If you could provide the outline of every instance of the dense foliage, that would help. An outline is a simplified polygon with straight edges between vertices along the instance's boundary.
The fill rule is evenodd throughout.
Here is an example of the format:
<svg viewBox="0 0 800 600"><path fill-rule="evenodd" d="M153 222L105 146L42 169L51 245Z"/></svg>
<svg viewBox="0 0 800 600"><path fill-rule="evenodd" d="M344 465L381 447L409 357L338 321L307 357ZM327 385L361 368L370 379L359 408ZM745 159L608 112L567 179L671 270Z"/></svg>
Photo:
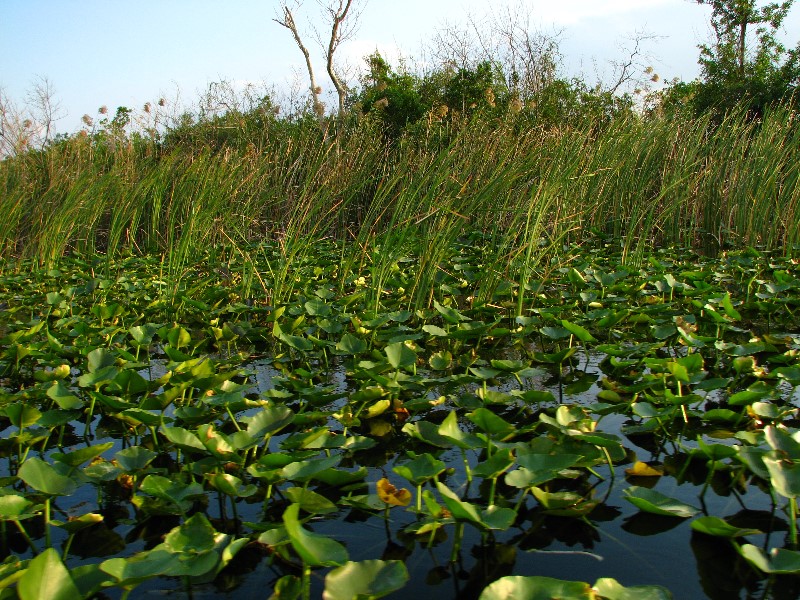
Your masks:
<svg viewBox="0 0 800 600"><path fill-rule="evenodd" d="M241 256L223 249L209 250L187 280L170 290L157 257L131 257L111 262L69 256L47 270L28 263L0 280L5 314L0 341L1 587L8 598L87 598L100 591L262 594L271 585L275 598L351 598L442 594L487 600L515 595L595 600L634 597L784 598L797 595L800 564L796 516L798 495L799 273L793 261L751 249L711 259L684 252L654 251L639 269L624 265L619 243L566 248L560 266L532 273L520 315L521 285L506 279L484 303L475 298L485 270L486 241L475 235L454 245L440 266L430 309L408 310L409 297L427 256L413 252L392 258L376 248L370 263L345 265L335 243L319 243L308 255L285 262L277 246L263 246L250 302L234 279ZM279 305L267 305L263 292L275 284L268 273L289 269L294 286Z"/></svg>
<svg viewBox="0 0 800 600"><path fill-rule="evenodd" d="M390 64L377 53L367 58L368 72L334 117L301 103L287 113L268 95L240 97L223 85L212 86L195 111L167 119L165 101L84 117L84 130L34 147L21 143L0 169L0 599L84 598L141 591L262 592L267 580L275 598L349 599L438 594L447 586L459 598L553 597L598 600L638 597L781 598L798 596L800 315L800 145L794 99L799 57L774 40L792 1L758 7L755 1L697 0L712 5L715 43L702 48L703 79L644 91L644 99L558 75L553 46L512 29L505 54L452 56L424 73Z"/></svg>

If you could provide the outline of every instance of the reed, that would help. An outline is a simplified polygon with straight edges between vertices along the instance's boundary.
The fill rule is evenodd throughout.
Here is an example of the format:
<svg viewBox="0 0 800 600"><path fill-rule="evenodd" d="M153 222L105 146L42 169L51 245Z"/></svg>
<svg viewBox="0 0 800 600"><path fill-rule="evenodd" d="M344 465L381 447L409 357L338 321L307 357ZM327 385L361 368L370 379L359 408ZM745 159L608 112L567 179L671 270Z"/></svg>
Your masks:
<svg viewBox="0 0 800 600"><path fill-rule="evenodd" d="M265 294L270 303L284 303L294 294L292 265L313 258L314 241L329 237L341 243L343 264L369 272L378 291L401 259L409 257L419 262L408 307L430 306L447 254L456 251L458 243L477 231L486 245L486 271L477 290L480 301L489 301L500 284L517 289L517 313L524 307L526 283L563 243L581 243L599 232L623 240L627 259L636 262L644 249L655 244L677 244L701 249L728 244L759 244L794 254L800 242L799 144L794 113L778 106L754 123L741 111L730 112L721 123L681 114L646 117L630 114L601 125L591 122L544 128L524 126L516 115L429 124L428 128L387 145L374 123L356 120L333 135L307 123L273 122L250 143L218 146L197 142L167 147L118 144L112 147L76 137L37 153L0 162L0 246L5 256L32 257L48 265L66 252L106 253L109 258L128 252L161 255L174 294L209 248L232 244L247 287L242 295ZM268 272L256 273L254 265L268 257ZM380 291L371 301L376 311L380 308Z"/></svg>

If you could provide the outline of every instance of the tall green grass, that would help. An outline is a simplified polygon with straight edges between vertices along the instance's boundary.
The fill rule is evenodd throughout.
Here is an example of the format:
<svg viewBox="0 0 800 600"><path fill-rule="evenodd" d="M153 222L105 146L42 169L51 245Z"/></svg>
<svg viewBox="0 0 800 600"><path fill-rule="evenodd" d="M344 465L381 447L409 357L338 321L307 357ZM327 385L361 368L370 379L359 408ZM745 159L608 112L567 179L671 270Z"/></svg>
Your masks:
<svg viewBox="0 0 800 600"><path fill-rule="evenodd" d="M618 118L608 123L542 128L528 126L512 114L504 120L475 119L461 124L432 122L426 134L389 143L369 123L358 123L330 136L315 127L276 123L254 143L216 148L195 145L165 149L119 145L110 149L77 137L40 152L0 162L0 246L5 257L33 257L46 264L66 253L159 253L176 291L211 247L226 246L246 272L244 296L263 294L271 304L285 302L294 292L293 265L313 257L313 242L327 237L341 245L342 264L369 272L375 281L374 309L380 310L380 288L402 258L419 262L409 299L410 308L430 305L448 255L473 233L480 231L485 248L485 272L474 300L489 301L500 284L516 289L516 312L523 311L527 282L536 276L538 267L565 243L580 243L599 232L622 240L631 261L653 244L677 244L699 248L757 244L795 254L800 243L799 193L800 145L795 116L779 107L755 123L742 112L731 113L720 123L684 115Z"/></svg>

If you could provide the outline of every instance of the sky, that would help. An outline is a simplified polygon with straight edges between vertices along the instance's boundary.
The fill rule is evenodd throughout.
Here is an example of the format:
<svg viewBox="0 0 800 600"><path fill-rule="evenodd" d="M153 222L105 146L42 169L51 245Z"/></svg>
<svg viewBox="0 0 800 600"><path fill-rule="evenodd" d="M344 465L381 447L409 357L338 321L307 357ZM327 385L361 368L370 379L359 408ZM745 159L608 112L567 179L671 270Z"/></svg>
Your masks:
<svg viewBox="0 0 800 600"><path fill-rule="evenodd" d="M0 88L19 106L25 105L26 95L38 78L49 79L60 107L59 132L70 133L80 128L82 114L96 116L99 106L140 108L164 96L171 104L189 107L212 82L224 80L236 86L267 84L284 93L306 83L303 58L288 31L272 21L279 14L280 0L0 0ZM359 27L352 39L342 46L337 56L355 66L363 65L363 57L377 49L394 61L399 56L423 62L435 33L448 25L464 25L470 19L477 24L506 6L518 6L529 15L532 28L559 38L565 76L580 76L590 83L609 75L610 61L625 59L632 35L642 31L653 37L644 47L647 61L663 79L691 80L699 74L697 45L709 40L709 8L690 0L556 0L362 0ZM305 32L307 46L315 46L307 26L324 22L318 0L305 0L294 9L296 21ZM787 20L782 34L788 46L795 46L800 38L800 9L795 9ZM324 80L324 63L319 52L314 58L318 78Z"/></svg>

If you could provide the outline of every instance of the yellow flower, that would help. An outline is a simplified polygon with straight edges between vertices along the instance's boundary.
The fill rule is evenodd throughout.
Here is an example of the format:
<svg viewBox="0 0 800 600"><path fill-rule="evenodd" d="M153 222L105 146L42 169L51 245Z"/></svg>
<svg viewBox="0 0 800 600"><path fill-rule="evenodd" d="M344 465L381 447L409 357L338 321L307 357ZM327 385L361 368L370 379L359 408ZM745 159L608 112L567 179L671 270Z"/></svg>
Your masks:
<svg viewBox="0 0 800 600"><path fill-rule="evenodd" d="M651 466L641 461L636 461L632 468L625 469L625 473L630 476L641 477L659 477L664 475L664 471L662 467L658 466Z"/></svg>
<svg viewBox="0 0 800 600"><path fill-rule="evenodd" d="M407 506L411 503L412 496L410 491L404 488L398 489L393 485L389 481L387 478L382 478L377 483L377 492L380 500L389 505L398 506Z"/></svg>

